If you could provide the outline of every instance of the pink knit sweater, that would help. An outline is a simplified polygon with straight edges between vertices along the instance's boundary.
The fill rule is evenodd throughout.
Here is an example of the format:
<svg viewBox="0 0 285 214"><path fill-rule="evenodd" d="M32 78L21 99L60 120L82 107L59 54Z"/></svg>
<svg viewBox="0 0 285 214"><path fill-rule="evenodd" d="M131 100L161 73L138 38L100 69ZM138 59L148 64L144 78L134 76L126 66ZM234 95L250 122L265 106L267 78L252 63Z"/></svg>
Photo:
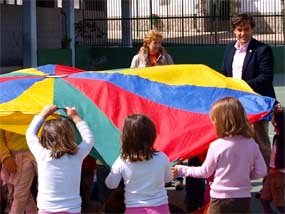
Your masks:
<svg viewBox="0 0 285 214"><path fill-rule="evenodd" d="M250 179L258 179L264 177L267 172L267 168L258 146L253 139L242 137L244 136L235 136L233 137L227 137L218 139L211 143L205 160L202 166L198 167L192 167L177 165L178 169L178 174L181 175L200 178L207 178L214 174L214 180L211 185L210 198L217 198L221 199L226 198L241 198L250 197L251 184Z"/></svg>

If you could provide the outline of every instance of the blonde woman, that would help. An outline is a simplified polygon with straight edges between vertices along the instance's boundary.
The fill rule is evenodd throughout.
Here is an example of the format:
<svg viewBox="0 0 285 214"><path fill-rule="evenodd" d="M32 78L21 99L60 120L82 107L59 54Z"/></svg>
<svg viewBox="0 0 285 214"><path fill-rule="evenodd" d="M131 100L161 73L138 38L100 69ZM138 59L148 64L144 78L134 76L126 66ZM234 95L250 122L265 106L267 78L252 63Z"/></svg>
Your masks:
<svg viewBox="0 0 285 214"><path fill-rule="evenodd" d="M143 45L140 49L138 53L133 57L131 65L131 68L147 67L159 65L164 65L173 64L173 61L171 57L166 51L164 47L162 45L163 37L161 33L155 30L150 30L145 36L143 43Z"/></svg>

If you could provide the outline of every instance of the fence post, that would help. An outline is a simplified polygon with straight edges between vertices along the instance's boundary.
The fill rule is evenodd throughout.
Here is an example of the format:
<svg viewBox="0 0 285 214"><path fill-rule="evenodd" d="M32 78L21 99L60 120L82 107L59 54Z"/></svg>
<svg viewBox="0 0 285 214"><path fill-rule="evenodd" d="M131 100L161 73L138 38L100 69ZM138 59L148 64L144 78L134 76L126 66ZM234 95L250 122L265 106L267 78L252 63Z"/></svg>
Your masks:
<svg viewBox="0 0 285 214"><path fill-rule="evenodd" d="M23 61L24 67L37 67L37 34L36 13L36 0L24 0L23 3L23 20L24 25L23 30L23 52L24 50L23 57Z"/></svg>
<svg viewBox="0 0 285 214"><path fill-rule="evenodd" d="M132 47L132 34L131 23L132 19L131 10L131 1L129 0L121 0L121 7L122 25L122 45L126 47Z"/></svg>
<svg viewBox="0 0 285 214"><path fill-rule="evenodd" d="M71 50L71 60L73 68L75 65L75 38L74 13L74 0L63 0L62 3L62 8L66 16L66 22L67 20L66 27L66 34L63 39L67 39L69 44L68 48L72 49Z"/></svg>

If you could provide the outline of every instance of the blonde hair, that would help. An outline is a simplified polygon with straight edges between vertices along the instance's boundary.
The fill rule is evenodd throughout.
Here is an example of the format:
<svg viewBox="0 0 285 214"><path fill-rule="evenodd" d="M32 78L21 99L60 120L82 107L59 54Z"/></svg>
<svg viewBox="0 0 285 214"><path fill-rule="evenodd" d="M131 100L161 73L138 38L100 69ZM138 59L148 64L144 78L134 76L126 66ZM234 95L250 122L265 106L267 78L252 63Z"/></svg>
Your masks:
<svg viewBox="0 0 285 214"><path fill-rule="evenodd" d="M75 142L75 138L74 131L70 123L71 122L61 116L60 118L56 119L49 120L44 123L41 134L40 141L43 147L51 151L51 157L57 159L61 157L65 154L69 154L73 155L76 154L77 150L77 145Z"/></svg>
<svg viewBox="0 0 285 214"><path fill-rule="evenodd" d="M231 97L226 97L221 99L214 103L211 109L210 117L211 119L215 124L216 129L216 133L218 137L225 137L229 136L231 137L237 135L241 135L245 137L250 138L254 136L253 128L252 127L249 123L247 119L245 111L241 103L238 99Z"/></svg>
<svg viewBox="0 0 285 214"><path fill-rule="evenodd" d="M143 45L143 47L148 48L148 46L151 42L152 41L158 39L163 40L163 36L159 31L153 30L149 30L151 31L148 31L144 38Z"/></svg>

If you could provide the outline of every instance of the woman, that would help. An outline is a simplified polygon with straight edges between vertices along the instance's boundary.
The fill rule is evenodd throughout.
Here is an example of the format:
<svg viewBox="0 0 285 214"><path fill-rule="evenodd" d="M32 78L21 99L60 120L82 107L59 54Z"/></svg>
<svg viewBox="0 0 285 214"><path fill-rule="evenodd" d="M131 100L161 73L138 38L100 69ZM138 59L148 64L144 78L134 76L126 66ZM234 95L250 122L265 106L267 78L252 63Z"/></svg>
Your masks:
<svg viewBox="0 0 285 214"><path fill-rule="evenodd" d="M159 65L164 65L173 64L173 61L171 57L166 51L164 47L162 47L162 43L163 37L161 33L155 30L150 30L145 36L143 44L138 53L133 57L131 65L131 68L147 67Z"/></svg>

